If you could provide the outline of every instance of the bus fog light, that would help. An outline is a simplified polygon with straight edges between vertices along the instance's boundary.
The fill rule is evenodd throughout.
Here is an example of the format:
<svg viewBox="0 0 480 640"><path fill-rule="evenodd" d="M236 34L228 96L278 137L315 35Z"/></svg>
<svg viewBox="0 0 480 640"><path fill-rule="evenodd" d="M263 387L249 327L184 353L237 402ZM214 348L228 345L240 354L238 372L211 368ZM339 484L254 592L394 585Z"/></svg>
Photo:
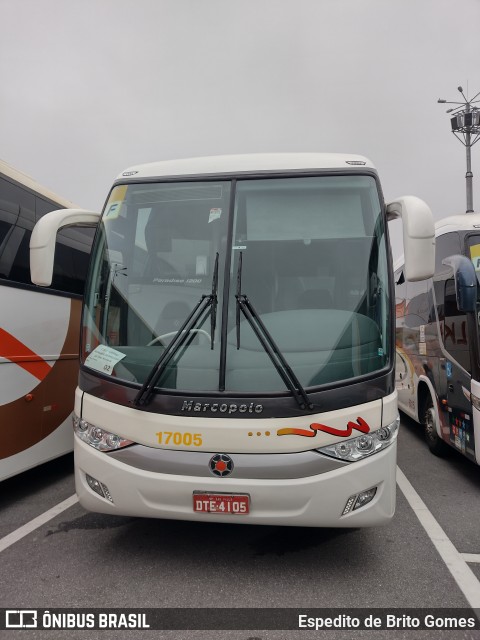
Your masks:
<svg viewBox="0 0 480 640"><path fill-rule="evenodd" d="M86 475L86 479L87 483L92 490L96 493L102 497L105 497L100 482L91 476L87 474Z"/></svg>
<svg viewBox="0 0 480 640"><path fill-rule="evenodd" d="M376 495L377 487L375 487L350 496L343 510L342 515L343 516L368 504L374 497Z"/></svg>
<svg viewBox="0 0 480 640"><path fill-rule="evenodd" d="M342 515L345 515L351 511L357 497L357 495L355 494L349 498L346 504L342 513Z"/></svg>
<svg viewBox="0 0 480 640"><path fill-rule="evenodd" d="M356 510L364 506L369 503L373 499L376 494L377 489L376 487L371 489L364 491L358 494L353 510Z"/></svg>
<svg viewBox="0 0 480 640"><path fill-rule="evenodd" d="M86 479L87 483L92 490L103 498L105 498L113 503L113 500L107 486L94 478L88 474L85 474Z"/></svg>
<svg viewBox="0 0 480 640"><path fill-rule="evenodd" d="M99 484L101 485L105 498L107 499L111 502L113 503L113 499L110 493L108 488L105 484L101 483Z"/></svg>

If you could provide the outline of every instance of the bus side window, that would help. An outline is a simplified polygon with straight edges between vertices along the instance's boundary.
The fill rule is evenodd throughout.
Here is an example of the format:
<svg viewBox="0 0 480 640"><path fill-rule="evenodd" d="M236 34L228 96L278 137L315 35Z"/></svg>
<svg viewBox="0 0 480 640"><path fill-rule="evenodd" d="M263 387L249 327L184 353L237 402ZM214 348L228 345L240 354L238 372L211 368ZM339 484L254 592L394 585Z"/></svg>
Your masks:
<svg viewBox="0 0 480 640"><path fill-rule="evenodd" d="M459 364L469 373L471 373L470 354L470 348L466 323L466 317L464 313L458 310L456 299L455 283L453 277L445 281L444 294L444 344L446 349Z"/></svg>
<svg viewBox="0 0 480 640"><path fill-rule="evenodd" d="M442 263L443 259L451 255L457 254L461 253L459 236L457 232L452 232L440 236L436 239L435 266L435 272L433 285L438 316L440 323L444 321L444 307L445 281L452 277L452 272L451 267Z"/></svg>
<svg viewBox="0 0 480 640"><path fill-rule="evenodd" d="M455 294L451 267L442 263L446 257L461 253L461 246L458 232L450 232L436 238L436 260L433 286L441 335L445 349L468 371L470 371L469 357L465 359L465 354L458 354L457 339L463 340L465 345L466 341L462 336L462 320L458 316L459 312L456 308L456 302L452 298ZM464 328L463 333L467 334Z"/></svg>
<svg viewBox="0 0 480 640"><path fill-rule="evenodd" d="M429 312L427 298L427 281L420 281L418 282L407 282L406 285L407 294L405 318L405 326L416 329L422 325L427 324Z"/></svg>
<svg viewBox="0 0 480 640"><path fill-rule="evenodd" d="M29 265L29 243L31 232L35 223L35 197L7 180L0 177L0 278L31 285Z"/></svg>
<svg viewBox="0 0 480 640"><path fill-rule="evenodd" d="M427 288L428 289L427 298L428 316L427 320L429 325L434 324L436 328L436 318L435 305L433 293L434 286L432 280L429 280Z"/></svg>
<svg viewBox="0 0 480 640"><path fill-rule="evenodd" d="M0 177L0 277L13 282L31 286L29 244L32 230L37 220L48 212L60 208L57 204L35 195ZM92 228L67 229L59 234L52 285L51 289L70 294L82 294L94 232Z"/></svg>
<svg viewBox="0 0 480 640"><path fill-rule="evenodd" d="M451 279L446 280L444 284L445 291L444 300L444 315L446 318L451 317L455 317L462 314L457 308L456 300L454 278L449 278Z"/></svg>
<svg viewBox="0 0 480 640"><path fill-rule="evenodd" d="M448 266L443 264L442 261L449 256L462 253L459 236L458 232L450 232L436 238L435 259L435 278L444 280L451 276L451 268Z"/></svg>

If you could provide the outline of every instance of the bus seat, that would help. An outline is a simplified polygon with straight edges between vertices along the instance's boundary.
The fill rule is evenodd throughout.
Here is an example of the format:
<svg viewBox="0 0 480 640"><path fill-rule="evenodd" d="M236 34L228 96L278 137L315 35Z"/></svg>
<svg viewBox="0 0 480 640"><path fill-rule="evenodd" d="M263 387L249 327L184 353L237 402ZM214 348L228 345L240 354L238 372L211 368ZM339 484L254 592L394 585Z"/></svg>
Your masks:
<svg viewBox="0 0 480 640"><path fill-rule="evenodd" d="M155 327L155 334L159 336L162 335L177 331L189 316L191 310L185 301L169 301L164 307L160 314L159 319Z"/></svg>
<svg viewBox="0 0 480 640"><path fill-rule="evenodd" d="M272 261L269 253L266 249L266 243L251 243L247 252L244 253L242 264L242 293L246 295L251 301L258 313L268 313L275 310L275 302L278 291L278 279L274 268L269 268Z"/></svg>
<svg viewBox="0 0 480 640"><path fill-rule="evenodd" d="M298 300L298 308L307 309L329 309L333 308L333 300L330 291L326 289L308 289L301 293Z"/></svg>
<svg viewBox="0 0 480 640"><path fill-rule="evenodd" d="M152 208L147 224L145 226L145 242L148 254L144 273L144 277L151 278L161 275L167 276L177 275L175 270L169 262L158 255L158 252L172 253L173 231L173 217L171 213Z"/></svg>

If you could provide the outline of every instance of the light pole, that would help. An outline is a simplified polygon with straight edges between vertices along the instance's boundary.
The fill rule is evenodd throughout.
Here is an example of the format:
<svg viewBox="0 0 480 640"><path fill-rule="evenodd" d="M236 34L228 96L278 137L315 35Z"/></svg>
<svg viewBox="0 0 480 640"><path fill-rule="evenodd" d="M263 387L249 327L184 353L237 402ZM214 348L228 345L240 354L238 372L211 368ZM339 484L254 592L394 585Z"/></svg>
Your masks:
<svg viewBox="0 0 480 640"><path fill-rule="evenodd" d="M442 99L438 99L438 103L459 105L459 106L448 109L446 113L452 113L451 122L451 127L454 134L466 148L466 193L467 213L473 213L473 174L471 168L471 148L480 138L480 109L476 106L471 106L480 102L480 91L471 99L467 99L460 85L458 89L464 99L464 102L453 102Z"/></svg>

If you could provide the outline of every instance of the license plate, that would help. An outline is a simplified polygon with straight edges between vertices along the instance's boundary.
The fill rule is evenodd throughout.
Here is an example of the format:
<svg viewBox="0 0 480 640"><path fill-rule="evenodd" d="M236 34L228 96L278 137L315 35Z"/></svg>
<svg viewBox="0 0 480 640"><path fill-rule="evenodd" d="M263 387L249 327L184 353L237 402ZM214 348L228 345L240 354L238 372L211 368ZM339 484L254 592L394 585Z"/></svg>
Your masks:
<svg viewBox="0 0 480 640"><path fill-rule="evenodd" d="M229 494L193 492L193 512L226 514L229 515L244 515L249 513L249 500L250 498L248 494Z"/></svg>

